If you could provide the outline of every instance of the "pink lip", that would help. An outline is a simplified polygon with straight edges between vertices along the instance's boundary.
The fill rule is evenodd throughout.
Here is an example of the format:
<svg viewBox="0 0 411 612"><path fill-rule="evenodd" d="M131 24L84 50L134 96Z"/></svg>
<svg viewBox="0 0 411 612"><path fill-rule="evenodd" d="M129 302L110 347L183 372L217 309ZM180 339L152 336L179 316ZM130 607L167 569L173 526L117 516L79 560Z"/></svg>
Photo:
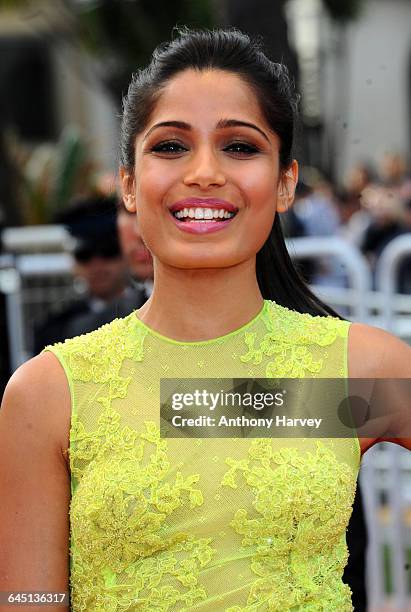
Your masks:
<svg viewBox="0 0 411 612"><path fill-rule="evenodd" d="M174 222L180 230L190 233L197 234L202 234L215 232L220 230L227 226L235 217L221 221L212 221L208 222L204 221L198 222L185 222L175 218L173 215L171 215Z"/></svg>
<svg viewBox="0 0 411 612"><path fill-rule="evenodd" d="M176 212L185 208L194 207L217 209L224 209L230 212L237 212L239 209L229 202L224 200L213 198L202 198L190 197L176 202L169 207L170 212Z"/></svg>

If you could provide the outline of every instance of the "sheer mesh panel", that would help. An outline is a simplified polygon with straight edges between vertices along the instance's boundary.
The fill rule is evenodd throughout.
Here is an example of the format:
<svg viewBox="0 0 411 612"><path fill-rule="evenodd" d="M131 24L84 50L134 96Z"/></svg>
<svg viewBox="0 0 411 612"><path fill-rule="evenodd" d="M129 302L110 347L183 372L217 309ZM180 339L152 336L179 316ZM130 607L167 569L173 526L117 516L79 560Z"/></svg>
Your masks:
<svg viewBox="0 0 411 612"><path fill-rule="evenodd" d="M160 378L260 378L347 377L347 336L350 323L331 317L318 317L294 312L267 300L261 312L247 325L218 339L195 343L183 343L164 338L140 322L137 312L90 333L46 348L54 353L64 367L71 388L72 418L69 453L72 474L71 527L71 588L73 611L180 610L216 611L267 610L352 610L350 589L341 580L347 557L345 534L352 509L360 458L358 439L182 438L161 438L159 426Z"/></svg>

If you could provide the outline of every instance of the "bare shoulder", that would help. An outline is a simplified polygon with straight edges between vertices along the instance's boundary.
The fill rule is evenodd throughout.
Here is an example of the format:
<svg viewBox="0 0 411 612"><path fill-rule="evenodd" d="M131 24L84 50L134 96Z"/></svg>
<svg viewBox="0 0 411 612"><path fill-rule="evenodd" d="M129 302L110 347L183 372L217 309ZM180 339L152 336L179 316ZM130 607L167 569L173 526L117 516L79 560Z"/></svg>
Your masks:
<svg viewBox="0 0 411 612"><path fill-rule="evenodd" d="M27 430L40 443L47 439L48 443L54 445L67 461L67 454L71 414L71 398L67 379L59 360L50 352L45 352L29 360L19 367L10 378L5 390L0 413L2 418L12 430L20 429L20 438Z"/></svg>
<svg viewBox="0 0 411 612"><path fill-rule="evenodd" d="M35 591L39 590L60 592L68 590L70 481L67 452L70 417L70 393L63 368L53 354L46 352L30 360L18 368L11 378L4 393L0 415L0 585L0 591Z"/></svg>
<svg viewBox="0 0 411 612"><path fill-rule="evenodd" d="M391 333L373 326L360 323L352 323L349 328L348 343L348 373L350 377L357 378L411 378L411 348L408 344Z"/></svg>

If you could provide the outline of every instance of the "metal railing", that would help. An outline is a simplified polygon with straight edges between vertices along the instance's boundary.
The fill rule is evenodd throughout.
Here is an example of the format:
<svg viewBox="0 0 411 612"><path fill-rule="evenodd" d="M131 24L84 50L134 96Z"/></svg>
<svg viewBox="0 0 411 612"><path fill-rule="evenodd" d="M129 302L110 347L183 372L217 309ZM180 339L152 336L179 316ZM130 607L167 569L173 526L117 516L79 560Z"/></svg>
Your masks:
<svg viewBox="0 0 411 612"><path fill-rule="evenodd" d="M39 322L47 313L54 306L58 303L64 304L76 298L74 289L72 272L73 262L71 256L65 253L41 254L10 256L0 256L0 290L5 296L10 366L13 371L32 356L32 341L31 332L34 324Z"/></svg>
<svg viewBox="0 0 411 612"><path fill-rule="evenodd" d="M368 320L369 312L368 303L363 298L371 289L371 279L369 267L361 252L346 241L338 237L305 237L286 240L287 249L293 259L305 259L309 258L316 259L327 257L336 257L343 263L350 287L349 293L344 294L344 289L336 288L340 299L338 305L346 305L352 309L353 319L364 322ZM323 293L324 287L314 287L317 292ZM335 294L331 294L332 299Z"/></svg>

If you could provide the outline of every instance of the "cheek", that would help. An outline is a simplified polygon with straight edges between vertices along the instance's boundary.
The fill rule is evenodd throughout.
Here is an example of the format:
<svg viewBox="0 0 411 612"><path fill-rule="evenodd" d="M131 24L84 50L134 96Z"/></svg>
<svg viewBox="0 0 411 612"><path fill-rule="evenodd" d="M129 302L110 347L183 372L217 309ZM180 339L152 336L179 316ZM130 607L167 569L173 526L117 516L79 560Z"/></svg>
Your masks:
<svg viewBox="0 0 411 612"><path fill-rule="evenodd" d="M167 213L166 207L169 203L170 194L175 191L175 185L181 182L181 168L178 168L178 164L165 159L163 164L158 160L146 160L139 165L136 175L136 192L138 231L142 244L153 252L157 252L164 241L164 234L161 227Z"/></svg>
<svg viewBox="0 0 411 612"><path fill-rule="evenodd" d="M237 173L236 182L241 191L246 203L252 208L255 215L269 217L274 215L277 196L277 185L278 177L271 164L267 163L263 164L260 163L251 165L242 173Z"/></svg>
<svg viewBox="0 0 411 612"><path fill-rule="evenodd" d="M242 228L243 233L241 242L244 248L248 251L258 252L262 247L270 234L276 213L277 187L278 176L272 164L267 162L255 164L240 175L238 175L237 182L241 190L246 203L246 209L247 221Z"/></svg>
<svg viewBox="0 0 411 612"><path fill-rule="evenodd" d="M242 184L243 188L257 190L273 190L278 180L278 173L270 155L263 158L258 158L253 161L245 161L243 166L239 163L235 169L235 177L238 182Z"/></svg>
<svg viewBox="0 0 411 612"><path fill-rule="evenodd" d="M165 160L163 164L157 160L148 160L141 163L136 175L136 190L137 212L140 213L140 217L154 211L163 204L168 191L177 180L179 175L177 165Z"/></svg>

